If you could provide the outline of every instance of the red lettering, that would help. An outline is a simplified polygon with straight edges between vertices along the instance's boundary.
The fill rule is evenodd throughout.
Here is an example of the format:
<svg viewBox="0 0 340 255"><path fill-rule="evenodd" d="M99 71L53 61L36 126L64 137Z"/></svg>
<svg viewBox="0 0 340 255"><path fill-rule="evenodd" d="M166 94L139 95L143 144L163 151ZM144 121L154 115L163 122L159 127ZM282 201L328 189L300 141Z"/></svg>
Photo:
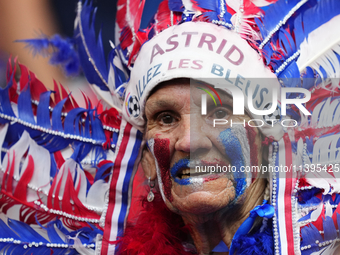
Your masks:
<svg viewBox="0 0 340 255"><path fill-rule="evenodd" d="M216 40L216 37L214 35L206 33L203 33L201 37L200 41L198 45L198 48L202 48L202 47L205 42L208 46L208 48L210 51L214 51L213 50L212 42L213 44ZM207 40L207 37L210 37L210 40Z"/></svg>
<svg viewBox="0 0 340 255"><path fill-rule="evenodd" d="M244 56L244 55L240 49L239 49L234 45L232 45L232 46L224 56L228 61L235 65L239 65L243 62ZM235 60L231 59L231 56L236 50L239 54L238 59ZM235 59L235 56L232 57Z"/></svg>
<svg viewBox="0 0 340 255"><path fill-rule="evenodd" d="M166 52L169 52L177 48L179 44L177 41L172 41L171 39L179 36L176 34L172 36L167 39L167 44L169 45L173 45L173 47L169 49L166 50Z"/></svg>
<svg viewBox="0 0 340 255"><path fill-rule="evenodd" d="M199 60L193 60L193 65L194 65L197 67L191 66L192 69L198 69L196 70L202 69L203 66L199 63L203 63L203 61Z"/></svg>
<svg viewBox="0 0 340 255"><path fill-rule="evenodd" d="M172 66L173 61L172 60L169 62L168 69L169 70L175 69L177 68Z"/></svg>
<svg viewBox="0 0 340 255"><path fill-rule="evenodd" d="M181 59L179 63L179 68L188 68L188 66L190 59Z"/></svg>
<svg viewBox="0 0 340 255"><path fill-rule="evenodd" d="M152 62L154 57L159 54L161 55L165 53L164 52L161 47L157 44L156 43L153 47L150 61L150 65ZM154 51L157 50L156 52Z"/></svg>
<svg viewBox="0 0 340 255"><path fill-rule="evenodd" d="M216 52L218 54L220 54L224 47L227 42L227 40L223 39L221 42L221 43Z"/></svg>
<svg viewBox="0 0 340 255"><path fill-rule="evenodd" d="M189 47L190 45L191 40L191 36L194 35L198 34L198 32L183 32L182 35L187 35L185 45L185 47Z"/></svg>

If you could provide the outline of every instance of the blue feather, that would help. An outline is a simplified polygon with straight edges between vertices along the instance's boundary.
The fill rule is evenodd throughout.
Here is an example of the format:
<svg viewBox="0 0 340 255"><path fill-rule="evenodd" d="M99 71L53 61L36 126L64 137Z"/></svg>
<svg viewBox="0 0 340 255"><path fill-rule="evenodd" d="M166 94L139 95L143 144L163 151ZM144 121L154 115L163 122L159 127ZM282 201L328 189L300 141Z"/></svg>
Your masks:
<svg viewBox="0 0 340 255"><path fill-rule="evenodd" d="M35 121L33 111L31 104L31 98L30 87L28 83L22 91L18 98L18 114L19 118L25 121L35 125L36 124Z"/></svg>
<svg viewBox="0 0 340 255"><path fill-rule="evenodd" d="M127 81L125 73L121 69L114 65L114 62L115 58L119 58L119 54L117 52L117 48L115 48L111 50L108 57L108 66L110 66L113 68L114 74L115 84L115 88L117 88L121 85ZM119 60L120 62L120 59Z"/></svg>
<svg viewBox="0 0 340 255"><path fill-rule="evenodd" d="M303 206L305 204L309 206L312 204L316 205L320 203L322 201L314 195L320 193L320 189L316 188L311 188L313 189L299 190L297 196L298 194L298 199L299 203Z"/></svg>
<svg viewBox="0 0 340 255"><path fill-rule="evenodd" d="M313 224L310 224L301 228L301 239L302 237L301 243L301 247L311 245L313 246L309 249L307 254L310 254L315 251L318 251L319 249L315 242L316 241L322 242L323 240L323 239L318 230Z"/></svg>
<svg viewBox="0 0 340 255"><path fill-rule="evenodd" d="M17 233L20 233L20 239L25 242L32 242L32 240L39 242L47 243L48 241L40 235L28 225L23 222L17 221L12 219L8 219L8 225L11 229Z"/></svg>
<svg viewBox="0 0 340 255"><path fill-rule="evenodd" d="M50 64L55 65L61 65L65 71L66 75L78 75L79 71L80 64L78 55L74 48L74 42L70 39L62 39L59 35L55 35L50 38L46 38L46 36L42 35L41 38L20 40L16 41L26 43L27 47L31 49L34 55L39 54L50 57ZM47 51L51 48L54 50L51 52Z"/></svg>
<svg viewBox="0 0 340 255"><path fill-rule="evenodd" d="M98 140L106 141L104 140L106 139L102 126L102 124L98 116L92 116L91 119L93 134L93 139Z"/></svg>
<svg viewBox="0 0 340 255"><path fill-rule="evenodd" d="M218 2L220 1L208 0L195 0L195 3L201 8L212 11L217 11L217 2Z"/></svg>
<svg viewBox="0 0 340 255"><path fill-rule="evenodd" d="M13 84L12 80L13 78L13 73L12 76L9 82L5 88L1 88L0 86L0 103L1 101L0 108L0 112L7 115L12 117L16 117L12 108L9 96L9 89ZM10 121L8 120L2 120L5 121L0 123L7 123Z"/></svg>
<svg viewBox="0 0 340 255"><path fill-rule="evenodd" d="M169 1L168 4L170 10L172 11L179 12L183 12L184 10L184 6L182 2L182 0L172 0L174 1Z"/></svg>
<svg viewBox="0 0 340 255"><path fill-rule="evenodd" d="M309 90L311 88L314 86L314 81L315 83L314 77L314 73L312 69L313 68L307 67L306 69L306 73L303 75L302 80L302 87Z"/></svg>
<svg viewBox="0 0 340 255"><path fill-rule="evenodd" d="M104 178L103 174L110 168L113 167L113 163L107 163L105 164L99 168L98 167L97 172L95 176L94 181L95 182L100 179L104 179L103 176ZM110 171L109 171L110 173L112 172Z"/></svg>
<svg viewBox="0 0 340 255"><path fill-rule="evenodd" d="M66 98L62 100L54 107L52 114L52 126L54 130L61 131L63 130L63 127L61 119L62 110L65 103L68 98Z"/></svg>
<svg viewBox="0 0 340 255"><path fill-rule="evenodd" d="M90 84L94 84L98 86L101 90L108 91L108 87L107 83L108 79L108 72L104 55L103 47L100 32L97 43L96 41L95 28L94 30L95 9L92 16L92 23L91 20L91 14L94 8L86 1L83 7L79 7L79 12L77 17L78 21L74 34L78 47L78 51L81 62L82 68L86 77ZM81 6L81 1L79 1L77 5Z"/></svg>
<svg viewBox="0 0 340 255"><path fill-rule="evenodd" d="M73 109L69 112L68 113L65 119L64 126L64 130L66 134L70 134L72 135L76 133L76 131L79 135L79 122L75 122L76 117L86 112L86 109L80 108L76 108L74 109Z"/></svg>
<svg viewBox="0 0 340 255"><path fill-rule="evenodd" d="M44 128L51 129L50 116L50 112L49 108L50 104L50 96L51 92L49 91L48 91L41 94L40 93L39 103L37 109L37 125L44 127Z"/></svg>
<svg viewBox="0 0 340 255"><path fill-rule="evenodd" d="M284 18L289 12L295 6L301 1L299 0L280 0L276 2L277 3L271 5L265 13L265 14L262 20L263 24L263 26L266 28L261 31L262 33L263 38L267 37L271 31L275 29L279 22L283 20Z"/></svg>
<svg viewBox="0 0 340 255"><path fill-rule="evenodd" d="M300 77L300 73L297 65L295 61L292 61L287 67L287 68L280 73L278 77L280 78L283 83L285 87L300 87L301 82Z"/></svg>
<svg viewBox="0 0 340 255"><path fill-rule="evenodd" d="M268 219L266 228L261 228L256 230L255 232L240 236L238 239L233 240L233 246L236 252L235 254L242 255L267 255L274 254L274 245L272 229L272 220Z"/></svg>
<svg viewBox="0 0 340 255"><path fill-rule="evenodd" d="M52 153L50 154L51 160L51 164L50 173L50 177L54 178L56 174L58 169L57 166L56 161L53 154Z"/></svg>
<svg viewBox="0 0 340 255"><path fill-rule="evenodd" d="M308 37L308 34L320 26L324 24L330 20L334 17L340 14L340 1L336 0L324 0L322 1L318 1L317 5L312 8L307 9L306 11L302 13L302 18L303 24L302 24L300 20L296 20L295 25L298 29L298 32L305 36L303 37L299 36L296 41L297 45L300 45L304 39ZM303 25L303 29L301 26Z"/></svg>
<svg viewBox="0 0 340 255"><path fill-rule="evenodd" d="M326 217L323 221L324 237L324 241L333 240L337 238L337 232L332 218L328 216L326 216Z"/></svg>

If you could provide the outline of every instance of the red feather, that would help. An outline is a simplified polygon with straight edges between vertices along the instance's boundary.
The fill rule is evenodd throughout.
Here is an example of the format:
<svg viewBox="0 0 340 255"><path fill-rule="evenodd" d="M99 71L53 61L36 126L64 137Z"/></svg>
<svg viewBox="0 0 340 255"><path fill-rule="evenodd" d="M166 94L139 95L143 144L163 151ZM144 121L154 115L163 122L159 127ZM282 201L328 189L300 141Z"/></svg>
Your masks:
<svg viewBox="0 0 340 255"><path fill-rule="evenodd" d="M23 65L19 63L20 68L21 72L20 81L21 91L23 87L24 89L24 85L25 87L27 83L28 84L30 78L29 77L29 71L26 66Z"/></svg>
<svg viewBox="0 0 340 255"><path fill-rule="evenodd" d="M156 25L155 23L155 28L158 33L169 27L172 24L178 24L181 20L181 13L173 12L173 20L171 21L170 9L169 8L168 1L164 1L160 3L160 4L157 12L155 18L157 21Z"/></svg>
<svg viewBox="0 0 340 255"><path fill-rule="evenodd" d="M29 161L26 168L23 173L16 187L15 191L13 195L18 199L22 201L26 201L27 197L27 190L28 186L27 186L31 179L33 175L34 171L34 161L32 156L30 154L28 160Z"/></svg>
<svg viewBox="0 0 340 255"><path fill-rule="evenodd" d="M185 226L180 216L170 211L166 206L159 194L156 194L155 200L151 203L144 201L143 205L144 209L140 214L138 218L134 223L129 222L123 237L119 238L117 242L120 250L119 254L124 255L140 255L144 254L151 255L193 255L193 252L185 251L182 242L184 240L188 240L189 234L189 228Z"/></svg>
<svg viewBox="0 0 340 255"><path fill-rule="evenodd" d="M47 91L47 90L43 83L38 79L37 79L36 75L32 72L30 72L30 76L31 82L30 81L31 87L31 96L33 100L39 101L40 95L45 92Z"/></svg>

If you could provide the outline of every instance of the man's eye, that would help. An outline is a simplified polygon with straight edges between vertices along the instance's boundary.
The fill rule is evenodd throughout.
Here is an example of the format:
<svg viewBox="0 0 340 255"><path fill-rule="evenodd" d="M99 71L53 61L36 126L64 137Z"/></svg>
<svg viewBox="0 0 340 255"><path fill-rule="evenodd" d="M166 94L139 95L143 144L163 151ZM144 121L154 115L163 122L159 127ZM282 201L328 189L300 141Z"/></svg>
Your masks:
<svg viewBox="0 0 340 255"><path fill-rule="evenodd" d="M162 124L168 125L172 124L176 121L175 117L168 113L163 113L159 115L158 118L158 119L161 123Z"/></svg>
<svg viewBox="0 0 340 255"><path fill-rule="evenodd" d="M227 111L223 110L219 109L221 110L217 110L214 112L214 116L218 119L224 118L228 115Z"/></svg>

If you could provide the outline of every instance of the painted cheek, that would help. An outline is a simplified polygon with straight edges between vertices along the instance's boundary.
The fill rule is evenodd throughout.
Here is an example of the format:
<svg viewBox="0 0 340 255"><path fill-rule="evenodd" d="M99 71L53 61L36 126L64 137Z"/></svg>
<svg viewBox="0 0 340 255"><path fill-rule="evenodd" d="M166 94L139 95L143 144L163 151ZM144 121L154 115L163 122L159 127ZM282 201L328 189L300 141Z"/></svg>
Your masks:
<svg viewBox="0 0 340 255"><path fill-rule="evenodd" d="M219 139L222 143L225 149L226 154L230 160L231 164L231 165L236 167L236 171L234 174L236 185L235 190L236 188L236 195L235 199L238 199L239 196L243 194L247 185L246 181L245 174L240 171L241 167L245 165L245 162L243 154L241 145L239 140L234 134L230 128L221 132L219 136Z"/></svg>
<svg viewBox="0 0 340 255"><path fill-rule="evenodd" d="M252 166L258 166L258 159L257 155L258 149L256 143L255 144L256 138L256 133L253 127L251 127L247 125L246 128L247 136L249 143L250 147L250 151L254 153L250 153L250 161ZM253 179L257 177L257 173L254 173ZM254 181L254 180L255 179L251 180Z"/></svg>
<svg viewBox="0 0 340 255"><path fill-rule="evenodd" d="M154 154L159 166L161 175L161 179L163 184L163 190L165 197L170 201L168 202L172 202L173 199L171 193L172 181L171 183L170 175L169 170L170 172L170 150L169 146L170 144L170 140L168 139L163 139L155 138L154 141Z"/></svg>

